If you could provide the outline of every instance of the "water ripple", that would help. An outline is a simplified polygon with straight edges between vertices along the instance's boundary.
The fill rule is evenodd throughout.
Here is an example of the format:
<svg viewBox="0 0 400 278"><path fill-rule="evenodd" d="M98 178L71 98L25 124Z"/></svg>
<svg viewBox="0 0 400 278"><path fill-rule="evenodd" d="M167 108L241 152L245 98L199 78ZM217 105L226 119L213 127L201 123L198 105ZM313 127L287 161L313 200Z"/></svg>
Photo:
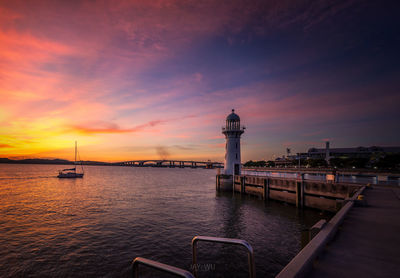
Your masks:
<svg viewBox="0 0 400 278"><path fill-rule="evenodd" d="M321 215L314 211L299 212L293 207L274 202L266 203L256 198L235 196L215 193L215 171L199 169L163 169L95 166L86 168L84 179L70 180L53 178L63 166L45 165L12 165L2 164L0 168L0 247L0 277L128 277L130 272L130 262L137 256L145 257L190 270L191 256L190 242L193 236L202 235L244 238L254 247L258 277L273 277L300 249L301 230L315 223ZM200 262L215 264L215 271L200 272L200 277L247 277L246 255L242 249L201 243L199 249ZM143 270L144 277L160 275L148 270Z"/></svg>

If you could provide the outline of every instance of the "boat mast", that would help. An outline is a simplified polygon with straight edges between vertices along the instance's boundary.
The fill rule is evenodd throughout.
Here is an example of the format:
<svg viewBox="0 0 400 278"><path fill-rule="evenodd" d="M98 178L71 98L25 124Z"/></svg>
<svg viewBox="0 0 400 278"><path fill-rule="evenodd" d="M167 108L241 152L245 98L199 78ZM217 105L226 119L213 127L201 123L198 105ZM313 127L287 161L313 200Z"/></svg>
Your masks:
<svg viewBox="0 0 400 278"><path fill-rule="evenodd" d="M74 161L75 168L74 169L76 173L76 165L77 151L77 141L75 141L75 163Z"/></svg>

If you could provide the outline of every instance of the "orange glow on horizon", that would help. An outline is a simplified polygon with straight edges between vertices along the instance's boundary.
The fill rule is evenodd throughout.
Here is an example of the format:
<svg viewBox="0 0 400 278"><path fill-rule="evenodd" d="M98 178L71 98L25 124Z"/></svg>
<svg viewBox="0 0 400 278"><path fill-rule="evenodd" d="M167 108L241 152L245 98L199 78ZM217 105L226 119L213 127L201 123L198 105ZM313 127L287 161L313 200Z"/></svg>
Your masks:
<svg viewBox="0 0 400 278"><path fill-rule="evenodd" d="M225 139L221 132L221 127L232 108L236 109L247 129L242 139L242 161L268 159L285 152L285 147L292 147L294 152L302 152L330 137L336 146L398 145L398 77L394 66L398 53L393 28L388 28L390 19L383 16L382 22L357 21L354 6L322 4L309 9L307 2L294 6L288 2L277 5L274 1L194 1L189 4L181 1L143 1L139 0L115 1L16 1L0 1L0 157L20 157L73 159L73 143L77 139L83 160L116 161L160 158L159 148L166 149L170 159L206 160L223 161ZM320 35L325 32L332 32L328 41ZM355 4L369 14L363 5ZM386 69L376 75L376 69ZM355 23L350 29L344 26Z"/></svg>

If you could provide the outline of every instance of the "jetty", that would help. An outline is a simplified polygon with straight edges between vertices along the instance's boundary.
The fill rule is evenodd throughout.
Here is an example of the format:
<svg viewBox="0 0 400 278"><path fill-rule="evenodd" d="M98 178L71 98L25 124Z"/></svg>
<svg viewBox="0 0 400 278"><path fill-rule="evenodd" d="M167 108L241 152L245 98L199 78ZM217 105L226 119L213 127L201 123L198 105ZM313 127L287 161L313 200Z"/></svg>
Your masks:
<svg viewBox="0 0 400 278"><path fill-rule="evenodd" d="M347 183L337 183L325 181L316 181L304 179L304 174L300 174L297 179L291 178L278 178L265 176L239 175L216 175L216 191L230 191L235 193L252 195L257 196L261 199L266 200L275 200L293 204L300 208L307 207L334 212L338 211L343 205L346 199L350 198L361 188L361 184Z"/></svg>
<svg viewBox="0 0 400 278"><path fill-rule="evenodd" d="M317 231L312 239L284 269L278 274L277 278L306 277L400 277L400 271L400 189L396 187L375 186L374 188L362 187L354 197L327 223L318 223L314 227Z"/></svg>
<svg viewBox="0 0 400 278"><path fill-rule="evenodd" d="M350 176L371 177L375 177L377 181L385 182L389 179L400 179L400 172L393 170L390 171L386 169L363 169L353 168L355 169L340 168L338 169L330 167L326 168L317 168L299 167L293 166L295 167L243 167L242 170L246 171L250 171L254 173L254 175L262 175L274 173L303 174L328 176L333 175L337 178L341 176Z"/></svg>
<svg viewBox="0 0 400 278"><path fill-rule="evenodd" d="M400 271L400 189L375 187L373 190L366 190L364 195L365 203L361 203L352 208L348 213L343 222L340 230L333 242L331 242L329 248L325 248L309 275L311 277L400 277Z"/></svg>
<svg viewBox="0 0 400 278"><path fill-rule="evenodd" d="M333 218L328 222L322 219L309 229L308 236L308 243L277 276L277 278L328 277L400 277L400 188L397 186L343 183L336 183L332 181L322 181L304 180L304 174L299 174L298 178L278 178L266 176L238 175L216 175L216 191L230 191L235 194L243 194L256 196L265 201L276 200L295 205L299 208L306 207L335 212Z"/></svg>

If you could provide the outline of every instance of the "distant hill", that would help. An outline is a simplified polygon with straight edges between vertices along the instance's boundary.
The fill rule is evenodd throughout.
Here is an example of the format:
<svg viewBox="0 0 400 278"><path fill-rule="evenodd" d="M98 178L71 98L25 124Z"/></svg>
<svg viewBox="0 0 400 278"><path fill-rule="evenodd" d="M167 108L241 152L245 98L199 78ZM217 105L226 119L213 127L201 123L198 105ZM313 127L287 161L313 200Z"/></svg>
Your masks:
<svg viewBox="0 0 400 278"><path fill-rule="evenodd" d="M25 159L17 160L6 158L0 158L0 163L21 164L61 164L65 165L74 164L74 162L68 160L58 159L36 159L38 158L30 159ZM113 165L113 163L102 162L92 161L82 161L82 164L87 165Z"/></svg>
<svg viewBox="0 0 400 278"><path fill-rule="evenodd" d="M26 159L16 160L5 158L0 158L0 163L4 163L21 164L73 164L73 162L69 161L70 160L56 159Z"/></svg>

